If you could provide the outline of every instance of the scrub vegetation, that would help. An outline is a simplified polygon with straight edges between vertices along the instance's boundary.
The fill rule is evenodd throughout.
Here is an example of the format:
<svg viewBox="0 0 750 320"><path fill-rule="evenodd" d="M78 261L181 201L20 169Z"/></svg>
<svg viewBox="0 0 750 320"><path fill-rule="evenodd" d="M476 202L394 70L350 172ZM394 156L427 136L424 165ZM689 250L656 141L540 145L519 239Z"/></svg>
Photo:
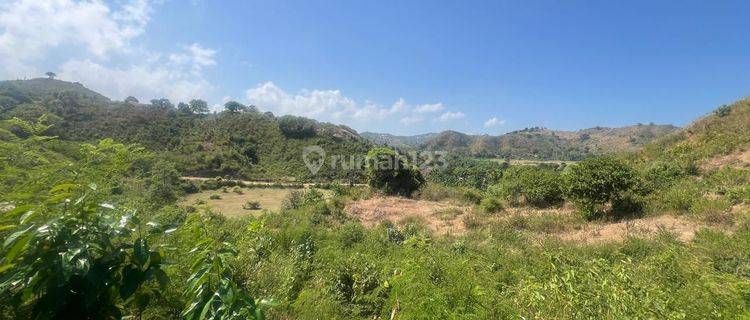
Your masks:
<svg viewBox="0 0 750 320"><path fill-rule="evenodd" d="M145 105L132 101L116 103L76 85L36 79L29 82L2 82L0 147L0 318L6 319L416 319L734 319L750 317L750 163L744 156L750 147L750 103L747 99L721 108L690 125L628 154L591 157L569 164L509 165L461 157L441 168L417 168L411 164L383 165L379 161L400 161L395 150L374 147L349 136L346 129L298 117L276 118L240 104L229 104L221 114L203 114L201 102L188 103L180 109L160 99ZM370 152L372 161L361 172L322 171L324 176L305 181L305 168L299 157L302 146L318 143L349 154ZM297 173L295 182L258 182L250 186L234 177L279 179L288 172Z"/></svg>

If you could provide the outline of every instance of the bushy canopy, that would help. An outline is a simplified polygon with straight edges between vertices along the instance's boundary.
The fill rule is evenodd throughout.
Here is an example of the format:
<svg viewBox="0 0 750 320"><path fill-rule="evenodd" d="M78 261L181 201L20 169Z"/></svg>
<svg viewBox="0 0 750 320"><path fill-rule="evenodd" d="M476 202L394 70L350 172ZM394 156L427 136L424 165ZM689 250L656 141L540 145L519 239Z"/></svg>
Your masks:
<svg viewBox="0 0 750 320"><path fill-rule="evenodd" d="M620 159L613 157L593 157L585 160L571 167L566 176L565 182L569 198L578 204L580 210L587 216L592 216L601 211L598 206L618 200L636 184L637 176L634 170Z"/></svg>
<svg viewBox="0 0 750 320"><path fill-rule="evenodd" d="M373 149L367 154L366 173L369 185L388 194L406 196L410 195L424 183L424 179L419 169L411 166L404 162L394 150L381 147Z"/></svg>

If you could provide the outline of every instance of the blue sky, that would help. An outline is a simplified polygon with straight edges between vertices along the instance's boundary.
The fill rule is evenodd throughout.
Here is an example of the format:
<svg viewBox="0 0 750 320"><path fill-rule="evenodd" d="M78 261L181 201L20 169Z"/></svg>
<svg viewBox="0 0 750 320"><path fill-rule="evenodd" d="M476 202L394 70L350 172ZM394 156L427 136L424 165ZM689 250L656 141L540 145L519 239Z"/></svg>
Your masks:
<svg viewBox="0 0 750 320"><path fill-rule="evenodd" d="M62 79L81 82L118 100L130 94L142 100L164 96L176 101L200 97L219 107L227 98L253 104L278 114L293 113L371 131L412 134L452 129L473 133L496 134L531 126L570 130L596 126L616 126L650 122L683 125L720 105L745 96L750 92L750 36L749 1L234 1L134 1L14 0L0 5L0 59L7 62L0 69L0 76L11 79L36 76L47 70L56 70Z"/></svg>

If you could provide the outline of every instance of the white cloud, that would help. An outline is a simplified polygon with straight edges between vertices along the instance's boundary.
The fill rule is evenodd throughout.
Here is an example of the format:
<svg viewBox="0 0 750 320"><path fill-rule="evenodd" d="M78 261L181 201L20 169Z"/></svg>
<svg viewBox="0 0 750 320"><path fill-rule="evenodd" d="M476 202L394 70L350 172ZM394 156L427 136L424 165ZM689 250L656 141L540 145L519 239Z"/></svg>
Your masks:
<svg viewBox="0 0 750 320"><path fill-rule="evenodd" d="M404 125L409 125L421 122L425 119L424 118L420 116L407 116L400 119L399 122Z"/></svg>
<svg viewBox="0 0 750 320"><path fill-rule="evenodd" d="M272 82L266 82L246 91L246 98L252 104L265 108L269 108L277 112L285 114L294 114L312 117L324 114L331 114L338 115L351 110L356 111L356 104L353 100L343 96L339 90L314 90L312 91L304 90L296 94L289 94L277 86Z"/></svg>
<svg viewBox="0 0 750 320"><path fill-rule="evenodd" d="M60 78L69 79L81 82L93 89L116 99L123 99L128 96L134 96L144 101L154 98L166 97L174 102L181 101L187 101L193 98L203 98L213 87L209 82L201 77L193 77L191 70L176 68L163 64L161 60L136 64L121 68L108 66L89 60L72 60L63 64L59 73Z"/></svg>
<svg viewBox="0 0 750 320"><path fill-rule="evenodd" d="M484 122L484 126L485 128L489 128L505 124L505 121L506 120L495 117L493 117Z"/></svg>
<svg viewBox="0 0 750 320"><path fill-rule="evenodd" d="M216 65L215 50L195 44L184 47L178 52L166 55L159 52L152 52L135 42L145 31L153 11L153 4L162 0L128 0L115 2L120 6L114 7L100 0L14 0L0 4L0 78L18 78L39 76L44 70L37 70L42 65L58 73L61 79L81 82L89 87L115 99L121 99L131 94L142 100L151 98L164 97L177 101L201 96L212 90L213 86L202 75L204 68Z"/></svg>
<svg viewBox="0 0 750 320"><path fill-rule="evenodd" d="M375 121L398 121L403 124L413 124L424 120L419 114L431 109L440 109L444 106L441 103L411 106L402 97L388 107L369 101L360 103L342 94L341 90L302 90L296 93L289 93L269 81L250 89L245 92L245 97L248 102L264 110L269 110L275 113L284 114L291 114L315 118L320 120L337 122L346 121L352 121L362 123L371 123Z"/></svg>
<svg viewBox="0 0 750 320"><path fill-rule="evenodd" d="M64 45L78 48L86 53L103 60L112 52L129 50L129 42L135 37L143 33L148 20L151 9L149 2L142 0L130 1L117 11L113 11L102 2L97 0L87 1L60 0L48 1L25 0L16 0L0 5L0 58L3 62L0 68L0 74L7 78L36 75L34 65L44 60L50 50Z"/></svg>
<svg viewBox="0 0 750 320"><path fill-rule="evenodd" d="M465 114L461 112L448 112L442 113L436 120L440 122L447 122L461 119L465 117Z"/></svg>
<svg viewBox="0 0 750 320"><path fill-rule="evenodd" d="M178 66L191 65L191 71L195 76L201 73L205 67L217 65L214 57L217 51L212 49L201 47L198 43L193 43L192 45L185 47L186 52L178 53L174 53L169 56L169 61Z"/></svg>
<svg viewBox="0 0 750 320"><path fill-rule="evenodd" d="M419 105L415 107L415 112L420 113L428 113L437 112L443 110L444 107L442 103L436 103L434 104L427 104Z"/></svg>

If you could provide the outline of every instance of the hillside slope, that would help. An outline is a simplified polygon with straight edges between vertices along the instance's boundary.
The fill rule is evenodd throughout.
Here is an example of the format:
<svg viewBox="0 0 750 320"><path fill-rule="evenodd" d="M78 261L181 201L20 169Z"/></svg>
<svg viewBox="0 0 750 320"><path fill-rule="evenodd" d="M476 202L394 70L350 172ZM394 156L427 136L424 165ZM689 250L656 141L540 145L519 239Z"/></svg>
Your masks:
<svg viewBox="0 0 750 320"><path fill-rule="evenodd" d="M174 160L186 173L206 176L229 175L247 178L308 178L309 172L302 161L302 151L306 146L317 145L323 147L327 153L345 155L366 153L372 145L350 128L298 117L277 117L269 112L263 113L251 108L244 112L225 112L210 114L190 114L169 106L113 101L79 84L47 79L35 79L23 81L0 81L0 120L16 117L26 120L35 120L44 114L51 115L48 120L53 126L49 133L66 140L87 141L111 137L117 141L140 144ZM315 177L330 178L354 174L332 170L327 163ZM285 131L282 123L285 118L291 127Z"/></svg>
<svg viewBox="0 0 750 320"><path fill-rule="evenodd" d="M591 155L619 153L636 150L652 140L666 135L678 129L670 125L637 125L615 128L596 127L577 131L558 131L536 127L508 133L500 136L480 135L469 135L454 131L441 132L418 147L427 150L440 150L482 157L497 157L521 159L558 160L579 160Z"/></svg>
<svg viewBox="0 0 750 320"><path fill-rule="evenodd" d="M728 165L744 167L750 166L750 97L728 105L724 105L707 115L698 119L683 129L661 138L647 145L639 154L645 161L665 157L671 159L693 162L704 169L712 169Z"/></svg>
<svg viewBox="0 0 750 320"><path fill-rule="evenodd" d="M366 132L359 133L362 137L371 141L376 144L380 145L393 147L399 149L413 149L433 138L439 134L437 133L431 133L409 136L402 136L385 133Z"/></svg>

